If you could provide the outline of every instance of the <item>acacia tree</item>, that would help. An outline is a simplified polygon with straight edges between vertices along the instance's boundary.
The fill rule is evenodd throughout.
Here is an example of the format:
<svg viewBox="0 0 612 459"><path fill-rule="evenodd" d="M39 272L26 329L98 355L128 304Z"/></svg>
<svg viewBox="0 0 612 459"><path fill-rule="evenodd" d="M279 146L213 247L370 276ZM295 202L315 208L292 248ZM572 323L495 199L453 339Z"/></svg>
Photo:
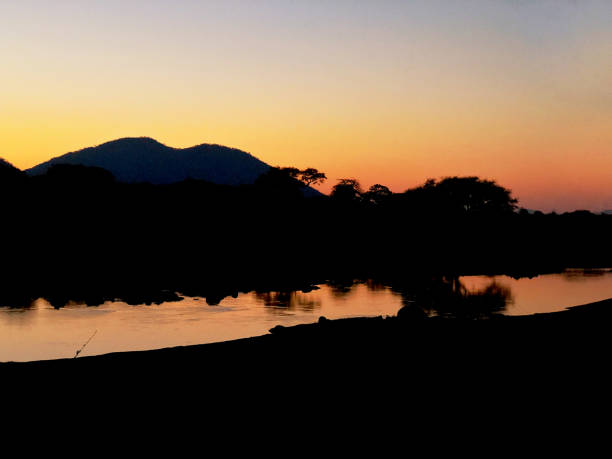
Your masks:
<svg viewBox="0 0 612 459"><path fill-rule="evenodd" d="M320 172L314 168L308 168L300 172L299 179L307 186L311 186L321 184L327 180L325 173Z"/></svg>
<svg viewBox="0 0 612 459"><path fill-rule="evenodd" d="M280 169L291 177L301 182L305 186L311 186L321 184L327 179L325 173L320 172L314 168L308 168L303 170L293 167L286 167L284 168Z"/></svg>
<svg viewBox="0 0 612 459"><path fill-rule="evenodd" d="M278 169L287 175L295 179L298 179L300 171L298 168L292 167L288 167L278 168L279 167L275 168Z"/></svg>
<svg viewBox="0 0 612 459"><path fill-rule="evenodd" d="M360 183L356 179L352 178L346 179L339 179L337 184L333 188L330 196L334 199L339 201L346 202L356 202L360 200L362 196L362 191Z"/></svg>

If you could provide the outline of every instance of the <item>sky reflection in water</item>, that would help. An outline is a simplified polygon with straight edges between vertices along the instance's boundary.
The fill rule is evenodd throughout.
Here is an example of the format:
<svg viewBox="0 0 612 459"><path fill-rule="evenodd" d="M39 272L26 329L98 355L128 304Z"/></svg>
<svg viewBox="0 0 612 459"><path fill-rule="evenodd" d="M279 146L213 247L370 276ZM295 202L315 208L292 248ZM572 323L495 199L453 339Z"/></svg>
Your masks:
<svg viewBox="0 0 612 459"><path fill-rule="evenodd" d="M40 299L27 308L0 307L0 361L19 361L73 357L76 352L97 329L97 333L81 355L93 355L111 352L149 349L220 341L264 334L277 324L290 325L314 322L321 316L332 318L364 316L393 315L405 304L415 302L424 306L431 314L454 315L457 307L465 308L463 312L479 316L495 313L515 315L554 311L612 297L612 272L608 270L585 271L571 270L564 273L517 279L504 276L466 276L454 279L410 280L405 284L388 286L370 281L363 283L344 282L324 285L310 292L253 292L223 299L218 306L210 306L201 297L149 306L131 306L121 302L108 302L94 308L79 304L70 304L55 310L47 301Z"/></svg>

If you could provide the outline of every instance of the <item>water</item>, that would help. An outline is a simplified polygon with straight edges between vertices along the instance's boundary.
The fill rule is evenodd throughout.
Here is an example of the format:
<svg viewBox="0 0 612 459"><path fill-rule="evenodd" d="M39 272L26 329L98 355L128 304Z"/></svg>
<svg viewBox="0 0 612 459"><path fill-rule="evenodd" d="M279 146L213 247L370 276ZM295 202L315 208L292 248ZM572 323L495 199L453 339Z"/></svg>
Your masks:
<svg viewBox="0 0 612 459"><path fill-rule="evenodd" d="M602 270L577 270L568 270L561 274L542 275L532 278L526 278L514 279L507 276L468 276L460 278L468 290L474 291L494 282L508 288L511 293L511 297L507 299L506 307L503 313L507 315L524 315L536 313L555 312L571 306L586 304L606 299L612 298L612 271L608 269Z"/></svg>
<svg viewBox="0 0 612 459"><path fill-rule="evenodd" d="M516 315L557 311L570 306L588 303L612 297L612 272L608 270L589 271L570 270L560 274L541 275L534 278L513 279L506 276L466 276L455 279L438 279L423 286L423 282L411 280L409 284L387 286L368 282L345 286L321 285L319 289L307 293L297 292L257 294L247 293L225 299L217 306L209 306L204 299L192 298L150 306L133 306L120 302L110 302L94 307L72 303L57 310L41 298L27 308L0 308L0 361L23 361L73 357L76 351L95 333L81 355L94 355L112 352L150 349L221 341L264 334L277 324L290 325L315 322L321 315L330 318L395 315L402 305L412 301L426 305L431 314L448 314L449 299L478 299L481 313L483 303L493 313Z"/></svg>

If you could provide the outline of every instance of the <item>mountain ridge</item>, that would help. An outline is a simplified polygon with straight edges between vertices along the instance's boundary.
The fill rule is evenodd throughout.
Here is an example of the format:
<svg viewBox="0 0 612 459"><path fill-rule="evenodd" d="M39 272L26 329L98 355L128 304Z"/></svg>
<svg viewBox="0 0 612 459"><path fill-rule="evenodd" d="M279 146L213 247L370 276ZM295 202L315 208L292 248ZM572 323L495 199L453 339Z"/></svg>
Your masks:
<svg viewBox="0 0 612 459"><path fill-rule="evenodd" d="M189 179L198 179L220 184L232 185L251 184L262 174L268 171L271 166L247 152L237 149L215 144L204 143L186 148L176 148L168 146L150 137L125 137L64 154L44 162L25 171L29 176L45 174L51 166L58 164L68 164L100 167L112 173L119 182L165 184L174 183Z"/></svg>
<svg viewBox="0 0 612 459"><path fill-rule="evenodd" d="M0 157L0 169L5 170L10 170L19 171L19 169L17 168L12 164L8 161Z"/></svg>
<svg viewBox="0 0 612 459"><path fill-rule="evenodd" d="M25 175L22 171L9 162L4 159L0 157L0 181L0 185L2 185L9 182L13 183L17 180L24 179Z"/></svg>

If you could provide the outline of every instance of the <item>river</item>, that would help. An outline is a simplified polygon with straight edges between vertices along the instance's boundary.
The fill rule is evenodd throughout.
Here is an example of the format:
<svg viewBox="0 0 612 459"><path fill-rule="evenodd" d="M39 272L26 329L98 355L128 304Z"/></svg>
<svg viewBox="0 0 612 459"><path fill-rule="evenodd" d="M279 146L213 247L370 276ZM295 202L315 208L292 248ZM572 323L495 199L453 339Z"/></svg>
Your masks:
<svg viewBox="0 0 612 459"><path fill-rule="evenodd" d="M316 321L321 315L330 318L395 315L402 305L411 302L427 304L429 314L447 314L449 298L480 298L480 304L491 305L490 313L517 315L557 311L566 307L612 298L612 270L582 270L576 269L557 274L547 274L529 278L514 279L507 276L464 276L450 280L438 280L425 288L415 288L420 282L412 282L409 287L366 282L322 284L307 293L296 291L287 292L245 293L223 299L218 305L210 305L202 298L185 297L180 301L165 302L159 305L129 305L121 301L107 302L98 306L70 303L61 308L54 308L45 299L38 299L27 307L0 306L0 361L25 361L74 357L77 350L87 343L81 356L123 351L144 350L221 341L265 334L271 328L279 324L287 326ZM433 290L449 290L449 294L429 301Z"/></svg>

